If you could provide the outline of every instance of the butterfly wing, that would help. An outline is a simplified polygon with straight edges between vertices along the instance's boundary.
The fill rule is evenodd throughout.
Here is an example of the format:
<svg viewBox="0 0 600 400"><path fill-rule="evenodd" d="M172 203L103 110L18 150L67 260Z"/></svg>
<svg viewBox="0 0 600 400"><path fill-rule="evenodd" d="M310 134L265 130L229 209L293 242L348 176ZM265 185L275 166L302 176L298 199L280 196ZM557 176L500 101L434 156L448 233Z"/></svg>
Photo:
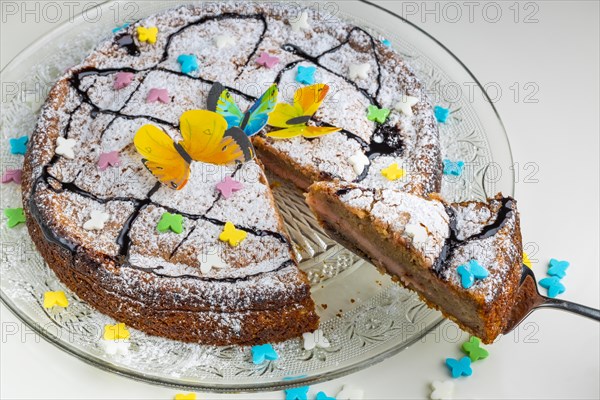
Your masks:
<svg viewBox="0 0 600 400"><path fill-rule="evenodd" d="M244 153L232 136L225 136L228 124L225 118L214 112L203 110L192 110L184 113L180 118L180 130L184 140L180 144L189 155L192 160L221 165L236 161L245 161Z"/></svg>
<svg viewBox="0 0 600 400"><path fill-rule="evenodd" d="M241 127L248 136L252 136L261 131L268 122L270 113L274 110L277 101L278 93L277 85L274 84L254 103L247 113L246 121L242 121L245 126Z"/></svg>
<svg viewBox="0 0 600 400"><path fill-rule="evenodd" d="M294 107L297 109L298 115L307 116L313 116L321 105L329 90L329 86L325 84L316 84L310 86L302 87L295 92L294 99Z"/></svg>
<svg viewBox="0 0 600 400"><path fill-rule="evenodd" d="M190 165L176 149L174 141L162 130L152 125L143 125L137 132L134 138L134 144L138 152L142 155L144 164L157 179L162 183L174 189L179 190L183 188L189 179L190 173Z"/></svg>
<svg viewBox="0 0 600 400"><path fill-rule="evenodd" d="M252 144L248 135L238 127L234 127L227 130L225 134L225 139L231 139L238 146L242 153L243 157L241 161L245 162L249 161L254 158L255 153L254 148Z"/></svg>
<svg viewBox="0 0 600 400"><path fill-rule="evenodd" d="M474 278L478 279L482 279L486 278L489 274L489 271L477 262L473 260L472 259L469 263L469 269Z"/></svg>
<svg viewBox="0 0 600 400"><path fill-rule="evenodd" d="M280 103L275 106L273 112L269 116L268 121L268 125L279 128L290 128L292 125L287 122L303 115L299 112L297 108L289 104L285 103Z"/></svg>
<svg viewBox="0 0 600 400"><path fill-rule="evenodd" d="M227 122L229 128L241 126L244 118L244 113L239 109L229 91L223 87L220 83L215 83L210 90L207 101L208 110L215 112L224 117Z"/></svg>
<svg viewBox="0 0 600 400"><path fill-rule="evenodd" d="M332 133L337 132L341 130L341 128L333 127L320 127L312 126L308 125L302 134L304 137L309 138L314 138L326 135Z"/></svg>
<svg viewBox="0 0 600 400"><path fill-rule="evenodd" d="M463 288L467 289L471 287L474 283L474 276L471 272L466 266L462 265L457 268L457 273L460 275Z"/></svg>
<svg viewBox="0 0 600 400"><path fill-rule="evenodd" d="M278 139L285 139L303 135L306 130L306 125L296 125L291 127L283 129L270 132L266 134L266 136Z"/></svg>

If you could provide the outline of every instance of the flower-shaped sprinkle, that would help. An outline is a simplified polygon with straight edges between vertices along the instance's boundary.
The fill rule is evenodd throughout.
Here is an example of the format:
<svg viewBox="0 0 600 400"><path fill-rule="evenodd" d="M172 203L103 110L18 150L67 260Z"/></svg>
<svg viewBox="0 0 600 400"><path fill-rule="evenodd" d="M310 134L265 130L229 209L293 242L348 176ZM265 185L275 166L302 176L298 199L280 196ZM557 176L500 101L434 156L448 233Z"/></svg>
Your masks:
<svg viewBox="0 0 600 400"><path fill-rule="evenodd" d="M10 150L11 154L18 155L16 154L25 155L27 150L28 137L26 136L21 136L23 137L9 139Z"/></svg>
<svg viewBox="0 0 600 400"><path fill-rule="evenodd" d="M4 213L7 218L8 218L7 225L9 228L13 228L18 225L26 222L25 215L23 209L24 208L6 208L8 209L4 209Z"/></svg>
<svg viewBox="0 0 600 400"><path fill-rule="evenodd" d="M180 234L183 232L183 216L178 214L173 214L166 212L163 213L159 222L157 226L157 230L161 233L164 233L170 230L175 233Z"/></svg>
<svg viewBox="0 0 600 400"><path fill-rule="evenodd" d="M247 232L237 229L234 224L230 222L226 222L223 230L219 237L220 240L224 242L228 242L231 246L235 247L239 245L242 241L246 239L247 235Z"/></svg>
<svg viewBox="0 0 600 400"><path fill-rule="evenodd" d="M157 40L158 28L154 26L155 27L148 27L148 28L139 26L136 30L138 35L138 40L141 42L146 42L151 44L155 44Z"/></svg>
<svg viewBox="0 0 600 400"><path fill-rule="evenodd" d="M43 307L47 309L57 306L59 307L66 308L69 303L67 297L63 291L48 291L44 293Z"/></svg>
<svg viewBox="0 0 600 400"><path fill-rule="evenodd" d="M399 167L398 163L393 163L388 166L388 167L381 170L382 175L386 178L391 181L394 181L400 179L404 177L406 173L404 169Z"/></svg>
<svg viewBox="0 0 600 400"><path fill-rule="evenodd" d="M251 347L252 357L252 361L255 365L259 365L263 363L267 360L273 361L278 359L279 357L278 353L276 352L271 344L262 344L264 345L259 345Z"/></svg>
<svg viewBox="0 0 600 400"><path fill-rule="evenodd" d="M468 355L472 362L482 359L488 358L489 353L486 349L481 347L481 341L478 337L471 336L468 342L463 343L461 347L464 352Z"/></svg>
<svg viewBox="0 0 600 400"><path fill-rule="evenodd" d="M447 358L445 362L453 378L457 378L461 376L468 376L472 375L471 360L469 357L465 356L459 360L451 358Z"/></svg>
<svg viewBox="0 0 600 400"><path fill-rule="evenodd" d="M377 122L381 124L385 123L391 111L387 108L380 108L374 105L369 105L368 110L368 112L367 116L368 120Z"/></svg>
<svg viewBox="0 0 600 400"><path fill-rule="evenodd" d="M13 182L17 184L21 184L22 180L22 170L20 169L13 169L11 170L6 170L4 174L2 176L1 182L4 184L8 183Z"/></svg>
<svg viewBox="0 0 600 400"><path fill-rule="evenodd" d="M130 333L124 323L118 323L113 325L108 324L104 326L104 330L103 339L106 340L113 340L130 339Z"/></svg>

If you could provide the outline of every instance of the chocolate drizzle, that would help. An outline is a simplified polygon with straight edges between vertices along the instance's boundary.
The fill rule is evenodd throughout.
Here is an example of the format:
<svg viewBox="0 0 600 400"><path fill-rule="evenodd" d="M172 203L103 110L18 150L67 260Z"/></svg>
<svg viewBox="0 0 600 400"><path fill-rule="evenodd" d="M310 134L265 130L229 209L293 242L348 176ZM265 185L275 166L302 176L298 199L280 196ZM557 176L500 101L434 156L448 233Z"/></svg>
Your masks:
<svg viewBox="0 0 600 400"><path fill-rule="evenodd" d="M435 261L432 267L435 272L439 275L449 267L449 263L456 249L473 241L482 240L496 235L511 217L514 212L514 199L507 197L501 199L501 206L494 222L488 225L484 226L480 232L463 239L459 239L458 235L455 210L451 205L446 206L446 211L449 216L449 236L445 241L439 256Z"/></svg>
<svg viewBox="0 0 600 400"><path fill-rule="evenodd" d="M94 118L101 113L115 116L100 133L100 138L119 117L130 120L139 119L146 119L155 123L177 129L179 125L159 118L147 115L135 115L125 114L123 110L140 88L149 72L158 71L200 81L210 85L216 82L201 77L197 77L159 67L159 64L168 59L172 40L189 27L199 25L209 21L228 19L254 19L264 24L259 38L240 71L237 77L242 74L259 49L268 30L267 18L261 14L246 15L234 13L225 13L213 16L207 16L185 25L167 37L165 48L160 62L146 69L122 68L86 68L74 73L70 80L70 84L82 101L71 113L62 135L68 137L73 116L84 104L91 107L90 116ZM376 40L368 33L360 28L356 27L349 31L345 40L338 45L316 56L311 56L297 46L290 44L283 44L282 49L296 55L343 79L366 97L370 103L379 106L378 97L381 87L381 67L376 48ZM58 160L59 156L55 156L42 168L42 172L34 182L29 202L29 208L47 240L67 250L74 255L79 250L79 246L63 238L49 228L36 200L36 191L43 185L58 193L66 191L92 200L100 204L105 204L112 201L131 202L134 206L134 211L130 214L116 240L119 250L119 257L126 266L143 270L143 268L130 265L127 261L131 244L130 230L143 209L150 205L163 208L169 212L180 214L191 220L203 220L218 226L224 226L225 222L202 215L186 214L170 207L153 202L151 198L162 185L158 182L143 199L127 197L101 198L79 187L74 182L60 182L49 174L49 170ZM334 52L350 42L352 34L359 31L370 37L370 43L377 66L377 89L375 95L371 95L366 89L360 87L354 82L322 65L319 60L325 55ZM82 81L87 77L108 76L120 72L130 72L143 77L119 110L102 109L91 100L87 90L82 90ZM358 142L363 150L370 156L386 154L393 154L401 148L401 142L396 146L389 145L389 140L384 141L387 146L365 142L361 137L347 130L342 130L341 133ZM126 50L130 56L140 56L140 51L131 33L122 33L115 36L114 41L117 46ZM255 236L271 236L291 247L289 240L281 233L247 227L237 227ZM275 83L280 82L282 75L296 66L301 60L296 60L285 66L278 74ZM380 132L389 139L393 136L394 127L378 127L375 133ZM230 91L250 101L258 99L232 87L225 87ZM190 233L179 243L171 255L172 257L191 234ZM315 124L321 126L332 126L326 122L311 120ZM206 213L210 211L220 198L219 194ZM211 279L185 275L181 277L186 277L207 280ZM172 277L161 275L157 270L150 270L157 276ZM292 261L287 261L277 269L283 268ZM234 174L240 169L239 165Z"/></svg>

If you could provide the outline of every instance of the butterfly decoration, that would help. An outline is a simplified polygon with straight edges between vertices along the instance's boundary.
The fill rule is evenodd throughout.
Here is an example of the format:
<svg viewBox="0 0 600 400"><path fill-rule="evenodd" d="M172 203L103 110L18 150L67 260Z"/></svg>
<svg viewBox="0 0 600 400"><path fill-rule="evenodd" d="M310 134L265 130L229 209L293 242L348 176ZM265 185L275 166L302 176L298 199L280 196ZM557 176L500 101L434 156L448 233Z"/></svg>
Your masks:
<svg viewBox="0 0 600 400"><path fill-rule="evenodd" d="M227 221L224 227L222 232L219 237L220 241L227 242L234 247L238 246L241 242L245 240L247 236L247 232L236 228L234 224L228 221Z"/></svg>
<svg viewBox="0 0 600 400"><path fill-rule="evenodd" d="M315 347L322 348L329 348L330 344L329 340L325 337L322 330L318 329L317 331L303 333L303 345L304 349L309 351L314 349Z"/></svg>
<svg viewBox="0 0 600 400"><path fill-rule="evenodd" d="M451 358L447 358L445 362L450 371L452 377L457 378L461 376L468 376L472 375L471 360L467 355L459 360Z"/></svg>
<svg viewBox="0 0 600 400"><path fill-rule="evenodd" d="M278 103L269 117L268 123L270 126L283 129L278 130L267 133L268 137L279 139L292 138L298 136L302 136L306 138L313 138L336 132L341 130L341 128L333 127L324 127L312 126L307 124L311 119L321 105L329 90L329 86L325 84L317 84L312 86L302 87L296 91L294 97L294 104Z"/></svg>
<svg viewBox="0 0 600 400"><path fill-rule="evenodd" d="M182 142L175 142L164 131L153 125L144 125L137 132L134 138L134 144L138 152L142 155L144 164L159 181L173 189L180 190L187 184L191 171L190 165L192 161L198 161L220 165L251 160L254 156L253 148L246 134L239 128L227 129L228 124L224 117L214 112L203 110L192 110L184 113L180 118L180 131L183 138Z"/></svg>
<svg viewBox="0 0 600 400"><path fill-rule="evenodd" d="M246 112L242 112L237 105L228 90L223 87L220 83L215 83L212 87L208 95L208 110L213 111L224 117L227 122L229 128L238 127L245 132L248 137L254 136L264 128L269 118L269 114L273 111L277 101L278 93L277 85L272 85Z"/></svg>
<svg viewBox="0 0 600 400"><path fill-rule="evenodd" d="M548 297L553 298L560 294L564 293L566 289L558 277L552 276L540 280L539 282L540 286L546 288L548 292Z"/></svg>
<svg viewBox="0 0 600 400"><path fill-rule="evenodd" d="M479 338L472 336L467 342L463 343L461 347L464 352L468 355L472 362L474 362L480 359L484 359L488 357L489 353L485 348L481 347L481 341Z"/></svg>
<svg viewBox="0 0 600 400"><path fill-rule="evenodd" d="M43 307L47 309L51 308L55 306L61 307L63 308L67 307L69 303L67 297L63 291L48 291L44 293Z"/></svg>
<svg viewBox="0 0 600 400"><path fill-rule="evenodd" d="M443 162L443 174L446 175L459 176L462 174L465 163L462 161L452 161L448 159L444 159Z"/></svg>
<svg viewBox="0 0 600 400"><path fill-rule="evenodd" d="M302 386L304 387L300 387L288 389L285 390L285 396L286 400L307 400L309 390L309 386Z"/></svg>
<svg viewBox="0 0 600 400"><path fill-rule="evenodd" d="M474 283L476 279L480 280L485 278L489 275L489 271L484 267L479 264L476 260L469 260L468 263L461 265L456 269L461 278L461 283L463 288L467 289L471 287Z"/></svg>
<svg viewBox="0 0 600 400"><path fill-rule="evenodd" d="M454 383L450 380L445 381L436 381L432 382L431 387L432 387L432 391L430 395L430 399L435 400L447 400L453 398L454 388Z"/></svg>
<svg viewBox="0 0 600 400"><path fill-rule="evenodd" d="M262 345L256 345L251 348L252 356L252 361L254 365L259 365L263 363L268 360L273 361L277 360L279 357L278 353L276 352L271 344L264 344Z"/></svg>
<svg viewBox="0 0 600 400"><path fill-rule="evenodd" d="M552 258L549 263L549 268L547 272L548 275L557 277L557 278L561 279L565 277L566 275L566 271L570 264L568 261L562 261Z"/></svg>

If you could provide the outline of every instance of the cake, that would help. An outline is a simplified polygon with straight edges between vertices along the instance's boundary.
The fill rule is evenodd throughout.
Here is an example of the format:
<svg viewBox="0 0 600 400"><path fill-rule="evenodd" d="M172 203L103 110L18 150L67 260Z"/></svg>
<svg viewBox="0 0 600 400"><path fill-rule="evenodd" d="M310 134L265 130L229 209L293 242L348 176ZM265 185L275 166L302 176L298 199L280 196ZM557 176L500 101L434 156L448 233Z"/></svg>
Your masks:
<svg viewBox="0 0 600 400"><path fill-rule="evenodd" d="M436 240L448 236L449 210L463 207L422 199L440 190L442 172L438 130L431 102L411 68L382 40L363 29L331 16L324 22L315 10L304 10L272 3L221 2L179 7L118 28L80 64L68 70L52 88L33 135L25 161L22 187L28 228L37 247L57 276L77 295L108 316L147 333L183 341L217 345L274 343L316 330L319 322L306 276L298 267L291 243L278 212L263 167L306 191L313 184L309 201L323 222L331 228L327 206L339 201L339 210L354 224L357 211L377 229L380 223L368 207L359 212L355 205L344 206L336 185L352 185L363 193L393 193L421 200L425 210L438 209ZM485 342L496 334L490 319L502 317L497 308L510 304L509 295L471 294L453 287L452 268L430 267L431 279L459 304L469 304L464 315L450 308L444 310L469 330L481 332ZM402 283L420 292L431 306L442 300L392 269ZM330 230L354 250L368 247L336 228ZM431 253L428 260L409 250L422 267L432 260L450 261ZM486 321L475 321L472 313L493 310ZM364 251L379 267L389 267L374 254ZM518 230L518 218L502 227ZM390 254L407 249L390 247ZM494 210L495 205L481 205L482 209ZM401 240L386 245L405 245Z"/></svg>
<svg viewBox="0 0 600 400"><path fill-rule="evenodd" d="M383 271L390 274L403 285L417 292L428 305L439 310L465 330L480 338L485 343L492 343L508 324L521 277L522 249L519 216L514 199L499 195L485 202L472 201L448 204L435 195L426 198L391 189L370 189L349 183L319 182L311 186L306 200L328 233L338 241L369 260Z"/></svg>

